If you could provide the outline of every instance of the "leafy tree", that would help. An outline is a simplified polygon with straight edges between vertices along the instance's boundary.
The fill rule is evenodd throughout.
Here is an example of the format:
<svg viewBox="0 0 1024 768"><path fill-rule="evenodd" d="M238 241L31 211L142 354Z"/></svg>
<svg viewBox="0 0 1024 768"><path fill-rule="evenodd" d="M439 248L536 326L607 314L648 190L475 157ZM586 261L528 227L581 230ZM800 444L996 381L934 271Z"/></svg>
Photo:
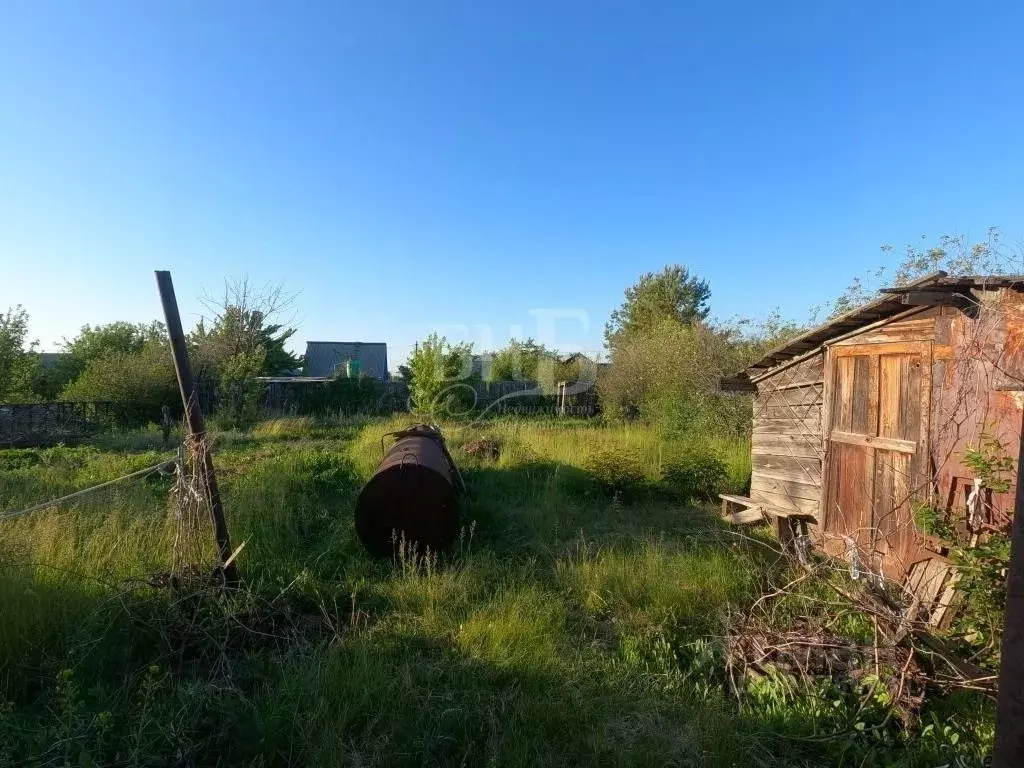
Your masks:
<svg viewBox="0 0 1024 768"><path fill-rule="evenodd" d="M433 416L439 416L452 411L465 402L466 391L465 384L469 376L472 345L467 343L449 344L446 338L434 333L415 345L406 364L400 367L400 374L409 383L412 410L418 413Z"/></svg>
<svg viewBox="0 0 1024 768"><path fill-rule="evenodd" d="M176 409L180 406L180 398L168 341L164 338L152 338L136 351L110 350L88 360L82 373L62 393L62 399L106 401L120 403L119 415L124 426L134 426L160 420L162 406L168 405Z"/></svg>
<svg viewBox="0 0 1024 768"><path fill-rule="evenodd" d="M718 393L719 378L740 369L745 361L732 331L699 323L684 325L670 318L664 318L652 328L622 340L613 348L610 368L598 382L600 396L606 410L613 416L640 418L656 424L669 434L708 430L742 433L749 427L749 399L739 400Z"/></svg>
<svg viewBox="0 0 1024 768"><path fill-rule="evenodd" d="M490 381L507 381L511 380L538 381L542 378L549 377L553 368L553 363L558 360L557 353L536 342L531 338L522 341L512 338L507 346L493 353L490 374Z"/></svg>
<svg viewBox="0 0 1024 768"><path fill-rule="evenodd" d="M607 345L612 348L623 339L635 334L649 332L666 319L682 325L690 325L706 319L709 313L710 289L707 282L690 273L689 269L682 265L668 265L660 273L644 273L636 284L626 290L625 299L621 307L613 311L604 331Z"/></svg>
<svg viewBox="0 0 1024 768"><path fill-rule="evenodd" d="M50 389L64 389L84 371L89 362L112 355L127 355L138 354L148 342L166 338L166 328L158 320L147 324L116 321L111 323L94 327L87 324L82 326L77 336L72 340L65 339L62 346L65 354L60 357L53 369L46 372L44 386Z"/></svg>
<svg viewBox="0 0 1024 768"><path fill-rule="evenodd" d="M988 229L985 239L972 243L963 235L942 235L934 245L928 246L909 244L904 247L902 259L891 273L883 266L862 277L855 277L845 291L834 301L824 307L824 314L830 318L846 313L878 297L880 288L889 286L898 287L938 270L944 271L951 275L1018 274L1024 271L1024 255L1018 250L1007 249L1002 243L999 230L993 227ZM895 251L891 245L882 245L881 249L886 255ZM817 307L813 314L820 315L823 308Z"/></svg>
<svg viewBox="0 0 1024 768"><path fill-rule="evenodd" d="M555 366L554 376L555 382L597 382L599 363L596 358L586 355L571 355L563 359L559 358Z"/></svg>
<svg viewBox="0 0 1024 768"><path fill-rule="evenodd" d="M246 359L243 369L251 369L257 361L256 375L276 375L286 373L301 366L301 359L286 350L285 343L296 333L296 329L288 327L277 319L291 309L295 297L285 294L281 285L269 285L257 289L245 279L225 282L224 293L217 299L207 297L204 301L212 315L208 326L203 318L189 337L201 375L217 377L219 368L240 355ZM233 369L239 370L236 360L230 364Z"/></svg>
<svg viewBox="0 0 1024 768"><path fill-rule="evenodd" d="M0 401L25 401L35 399L32 385L40 367L39 357L35 352L35 342L28 342L28 312L19 304L0 315Z"/></svg>
<svg viewBox="0 0 1024 768"><path fill-rule="evenodd" d="M258 419L262 407L265 389L256 379L265 363L265 357L259 353L249 353L241 352L233 355L221 363L219 385L219 402L217 416L218 425L223 428L245 429L253 425Z"/></svg>
<svg viewBox="0 0 1024 768"><path fill-rule="evenodd" d="M84 325L73 340L64 342L64 352L81 363L82 367L90 360L111 353L137 354L149 341L166 338L166 330L162 322L154 321L147 324L118 321L103 325L96 326Z"/></svg>
<svg viewBox="0 0 1024 768"><path fill-rule="evenodd" d="M784 318L777 307L763 320L741 317L734 318L731 322L725 324L720 327L729 333L730 342L734 347L741 367L752 363L767 353L807 330L806 326Z"/></svg>

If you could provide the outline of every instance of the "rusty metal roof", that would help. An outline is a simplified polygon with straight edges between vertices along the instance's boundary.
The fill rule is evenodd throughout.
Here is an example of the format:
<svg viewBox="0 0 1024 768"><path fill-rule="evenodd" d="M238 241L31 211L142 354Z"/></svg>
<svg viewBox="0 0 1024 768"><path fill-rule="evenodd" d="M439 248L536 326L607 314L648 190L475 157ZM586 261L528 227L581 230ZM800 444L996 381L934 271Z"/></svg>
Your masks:
<svg viewBox="0 0 1024 768"><path fill-rule="evenodd" d="M737 374L722 380L722 389L746 389L752 381L776 366L812 351L833 339L850 333L864 326L905 312L912 308L903 298L911 289L948 292L954 294L964 290L994 290L1002 288L1015 288L1024 290L1024 275L979 275L950 277L945 271L936 271L900 286L882 289L878 298L853 310L833 318L827 322L788 341L769 352L756 362Z"/></svg>

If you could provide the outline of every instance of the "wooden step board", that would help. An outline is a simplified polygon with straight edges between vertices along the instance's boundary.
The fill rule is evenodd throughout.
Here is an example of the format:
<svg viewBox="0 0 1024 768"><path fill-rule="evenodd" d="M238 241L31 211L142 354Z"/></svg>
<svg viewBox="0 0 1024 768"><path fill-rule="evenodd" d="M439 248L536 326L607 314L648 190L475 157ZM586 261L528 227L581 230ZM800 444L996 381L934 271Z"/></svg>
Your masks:
<svg viewBox="0 0 1024 768"><path fill-rule="evenodd" d="M815 518L810 515L778 509L764 502L744 496L728 494L718 494L722 501L722 514L723 518L734 524L747 524L759 522L768 518L784 518L799 521L815 522Z"/></svg>
<svg viewBox="0 0 1024 768"><path fill-rule="evenodd" d="M766 517L759 508L748 508L735 511L724 515L725 520L735 525L743 525L766 522Z"/></svg>
<svg viewBox="0 0 1024 768"><path fill-rule="evenodd" d="M766 521L763 505L747 497L727 494L719 494L722 501L722 518L733 524L740 525L752 524Z"/></svg>

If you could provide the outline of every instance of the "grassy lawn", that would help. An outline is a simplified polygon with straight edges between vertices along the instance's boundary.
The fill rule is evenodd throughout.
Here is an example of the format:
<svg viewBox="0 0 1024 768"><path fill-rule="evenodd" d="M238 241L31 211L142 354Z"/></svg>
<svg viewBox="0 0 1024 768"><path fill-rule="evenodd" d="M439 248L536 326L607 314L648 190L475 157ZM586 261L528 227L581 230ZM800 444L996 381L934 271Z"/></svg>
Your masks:
<svg viewBox="0 0 1024 768"><path fill-rule="evenodd" d="M75 506L0 523L0 765L95 766L574 765L936 765L949 754L921 729L904 732L896 721L856 736L836 737L837 723L864 717L832 689L798 690L784 681L737 702L723 676L722 642L730 617L747 608L770 583L784 583L791 575L763 532L747 540L722 529L712 508L685 505L659 487L662 466L679 447L640 426L604 426L575 422L498 421L479 428L443 425L469 490L463 506L463 533L453 552L423 564L369 559L354 535L354 498L381 458L380 437L409 420L369 420L322 425L299 419L264 423L251 432L217 435L216 460L234 542L246 544L239 561L247 582L235 596L182 595L147 584L150 575L169 571L176 527L168 477L156 475L97 494ZM93 446L0 452L0 509L15 509L145 467L165 456L152 434L112 435ZM615 452L643 466L645 481L625 494L608 493L587 470L595 452ZM730 484L741 487L749 470L747 444L719 440L710 444L727 465ZM988 724L991 713L974 702L943 702L932 711L944 722L966 717ZM473 458L461 449L484 434L501 445L500 458Z"/></svg>

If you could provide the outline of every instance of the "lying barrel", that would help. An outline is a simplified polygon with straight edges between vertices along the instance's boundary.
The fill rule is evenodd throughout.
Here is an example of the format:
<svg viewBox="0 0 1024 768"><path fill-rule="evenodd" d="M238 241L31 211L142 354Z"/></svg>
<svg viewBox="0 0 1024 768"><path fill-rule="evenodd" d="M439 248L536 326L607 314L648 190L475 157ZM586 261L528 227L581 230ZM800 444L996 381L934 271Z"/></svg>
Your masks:
<svg viewBox="0 0 1024 768"><path fill-rule="evenodd" d="M395 555L402 541L421 555L428 549L437 552L449 546L458 534L459 524L457 492L461 487L461 479L438 429L427 425L417 425L392 435L396 438L375 473L363 488L358 498L355 513L356 532L366 549L375 556Z"/></svg>

